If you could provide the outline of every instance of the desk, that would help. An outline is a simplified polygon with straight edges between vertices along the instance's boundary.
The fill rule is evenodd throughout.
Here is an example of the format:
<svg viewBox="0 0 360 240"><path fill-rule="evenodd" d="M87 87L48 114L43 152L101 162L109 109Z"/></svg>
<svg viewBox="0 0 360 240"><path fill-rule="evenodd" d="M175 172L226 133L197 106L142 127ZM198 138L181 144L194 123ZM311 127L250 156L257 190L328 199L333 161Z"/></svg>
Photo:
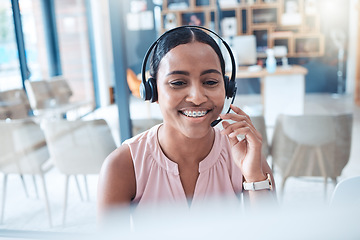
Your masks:
<svg viewBox="0 0 360 240"><path fill-rule="evenodd" d="M61 104L56 104L54 101L54 104L47 106L44 108L37 109L33 110L35 116L45 119L48 118L62 118L64 114L68 114L71 111L75 111L75 117L73 118L77 119L81 118L81 114L78 113L78 112L80 108L88 106L92 108L92 106L93 102L89 100L83 100L85 101L80 101L72 102Z"/></svg>
<svg viewBox="0 0 360 240"><path fill-rule="evenodd" d="M275 73L268 73L265 68L255 72L248 71L247 68L240 67L237 72L236 78L260 78L261 84L261 92L263 108L263 112L267 126L274 126L278 115L281 114L290 114L299 115L304 113L305 80L305 76L308 72L307 69L301 66L293 65L287 68L279 67L278 66Z"/></svg>

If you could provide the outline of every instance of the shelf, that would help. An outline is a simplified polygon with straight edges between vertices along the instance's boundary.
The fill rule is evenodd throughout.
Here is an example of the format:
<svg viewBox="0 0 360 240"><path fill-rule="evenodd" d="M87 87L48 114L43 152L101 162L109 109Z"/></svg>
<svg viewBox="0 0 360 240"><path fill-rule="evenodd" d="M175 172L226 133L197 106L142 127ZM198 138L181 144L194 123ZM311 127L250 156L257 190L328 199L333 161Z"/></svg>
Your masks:
<svg viewBox="0 0 360 240"><path fill-rule="evenodd" d="M222 22L218 23L218 8L215 0L163 0L163 6L161 22L162 32L178 26L190 24L198 24L212 29L218 31L218 26L221 25L223 37L227 37L237 35L255 35L257 39L257 48L258 56L263 56L267 48L271 48L275 46L286 46L288 51L288 57L316 57L324 55L324 37L320 30L320 20L317 14L319 6L317 0L237 0L233 1L229 0L219 1L221 8L221 12ZM189 7L185 9L168 9L170 3L187 4Z"/></svg>
<svg viewBox="0 0 360 240"><path fill-rule="evenodd" d="M300 34L294 36L294 53L300 56L309 56L313 55L314 56L319 56L323 55L324 51L324 46L323 39L321 36L317 35L308 35Z"/></svg>
<svg viewBox="0 0 360 240"><path fill-rule="evenodd" d="M278 21L278 9L275 7L267 7L265 8L252 8L250 12L251 18L251 24L256 25L271 24L276 25Z"/></svg>

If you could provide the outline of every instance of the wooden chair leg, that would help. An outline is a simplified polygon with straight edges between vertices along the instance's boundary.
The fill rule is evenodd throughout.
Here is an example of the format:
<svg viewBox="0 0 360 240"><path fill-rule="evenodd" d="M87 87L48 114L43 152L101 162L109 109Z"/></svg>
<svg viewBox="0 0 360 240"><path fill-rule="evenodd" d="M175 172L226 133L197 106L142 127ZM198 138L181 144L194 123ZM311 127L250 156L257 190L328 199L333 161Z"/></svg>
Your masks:
<svg viewBox="0 0 360 240"><path fill-rule="evenodd" d="M338 178L334 177L333 176L332 181L334 185L335 188L337 184L337 179Z"/></svg>
<svg viewBox="0 0 360 240"><path fill-rule="evenodd" d="M286 177L290 176L290 174L293 170L296 165L296 163L302 147L300 146L302 145L298 145L295 150L293 155L290 161L290 162L287 167L284 175Z"/></svg>
<svg viewBox="0 0 360 240"><path fill-rule="evenodd" d="M304 155L303 150L305 147L300 145L298 148L299 148L297 152L297 155L294 157L296 157L295 162L293 165L294 165L292 170L293 174L291 175L298 176L299 176L300 172L299 174L301 168L300 168L302 161L298 160L303 158L300 158Z"/></svg>
<svg viewBox="0 0 360 240"><path fill-rule="evenodd" d="M286 169L285 173L283 177L282 186L280 194L281 198L283 198L285 184L287 179L291 174L291 173L294 169L294 167L296 167L298 159L298 157L301 152L302 146L300 145L298 145L295 150L293 155Z"/></svg>
<svg viewBox="0 0 360 240"><path fill-rule="evenodd" d="M318 163L321 173L324 178L324 199L326 199L327 193L327 182L328 178L325 164L322 152L320 148L318 146L315 151L316 151Z"/></svg>

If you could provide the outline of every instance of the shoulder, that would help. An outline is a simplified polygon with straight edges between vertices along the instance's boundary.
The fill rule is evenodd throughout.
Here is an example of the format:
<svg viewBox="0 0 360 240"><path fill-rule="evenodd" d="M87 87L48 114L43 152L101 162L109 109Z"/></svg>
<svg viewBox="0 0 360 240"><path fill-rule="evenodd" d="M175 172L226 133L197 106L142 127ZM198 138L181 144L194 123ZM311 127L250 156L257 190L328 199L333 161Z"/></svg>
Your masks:
<svg viewBox="0 0 360 240"><path fill-rule="evenodd" d="M157 131L160 125L155 125L155 126L129 139L124 141L123 144L124 145L129 145L129 146L145 143L149 140L153 140L157 138Z"/></svg>
<svg viewBox="0 0 360 240"><path fill-rule="evenodd" d="M151 155L157 147L157 141L158 143L157 134L157 129L158 129L160 125L156 125L150 129L131 138L123 142L123 145L127 145L129 149L133 162L135 163L145 157L145 155Z"/></svg>
<svg viewBox="0 0 360 240"><path fill-rule="evenodd" d="M119 171L129 170L130 167L131 169L132 164L132 160L129 147L125 144L123 144L111 153L108 155L103 164L102 168L101 173L105 172L106 173L119 173Z"/></svg>
<svg viewBox="0 0 360 240"><path fill-rule="evenodd" d="M134 169L129 147L126 145L122 145L111 153L105 160L102 166L99 178L98 189L98 206L100 211L105 211L112 207L115 207L121 205L129 205L131 201L134 197L136 193L136 183Z"/></svg>
<svg viewBox="0 0 360 240"><path fill-rule="evenodd" d="M125 141L124 141L122 145L111 153L104 161L100 174L98 191L99 193L98 199L101 207L101 202L103 202L105 206L115 204L129 204L136 194L136 184L135 164L143 158L143 154L151 152L152 145L154 141L151 140L156 136L158 125L148 130Z"/></svg>

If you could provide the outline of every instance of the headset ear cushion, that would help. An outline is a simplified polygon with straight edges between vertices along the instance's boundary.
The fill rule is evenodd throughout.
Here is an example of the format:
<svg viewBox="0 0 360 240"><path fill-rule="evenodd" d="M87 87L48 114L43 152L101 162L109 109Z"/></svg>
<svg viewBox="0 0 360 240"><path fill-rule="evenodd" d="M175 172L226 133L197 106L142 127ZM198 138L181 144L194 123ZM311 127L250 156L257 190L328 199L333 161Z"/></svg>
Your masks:
<svg viewBox="0 0 360 240"><path fill-rule="evenodd" d="M144 82L143 81L140 85L140 95L143 100L146 101L151 99L151 91L148 81Z"/></svg>
<svg viewBox="0 0 360 240"><path fill-rule="evenodd" d="M226 93L226 97L229 98L233 97L235 93L236 89L236 88L235 84L236 85L235 81L231 81L227 75L226 77L225 75L224 80L226 80L225 87Z"/></svg>
<svg viewBox="0 0 360 240"><path fill-rule="evenodd" d="M147 82L150 88L151 96L149 100L152 102L156 102L158 99L157 87L156 83L156 79L154 78L149 78Z"/></svg>
<svg viewBox="0 0 360 240"><path fill-rule="evenodd" d="M228 91L229 77L228 76L224 76L224 84L225 90L226 96Z"/></svg>
<svg viewBox="0 0 360 240"><path fill-rule="evenodd" d="M143 81L140 85L139 91L140 89L140 94L141 98L145 101L149 100L149 94L150 90L149 90L150 88L147 82L144 83Z"/></svg>
<svg viewBox="0 0 360 240"><path fill-rule="evenodd" d="M226 95L228 98L234 97L234 96L236 93L236 85L235 81L229 81L228 86L227 92Z"/></svg>

